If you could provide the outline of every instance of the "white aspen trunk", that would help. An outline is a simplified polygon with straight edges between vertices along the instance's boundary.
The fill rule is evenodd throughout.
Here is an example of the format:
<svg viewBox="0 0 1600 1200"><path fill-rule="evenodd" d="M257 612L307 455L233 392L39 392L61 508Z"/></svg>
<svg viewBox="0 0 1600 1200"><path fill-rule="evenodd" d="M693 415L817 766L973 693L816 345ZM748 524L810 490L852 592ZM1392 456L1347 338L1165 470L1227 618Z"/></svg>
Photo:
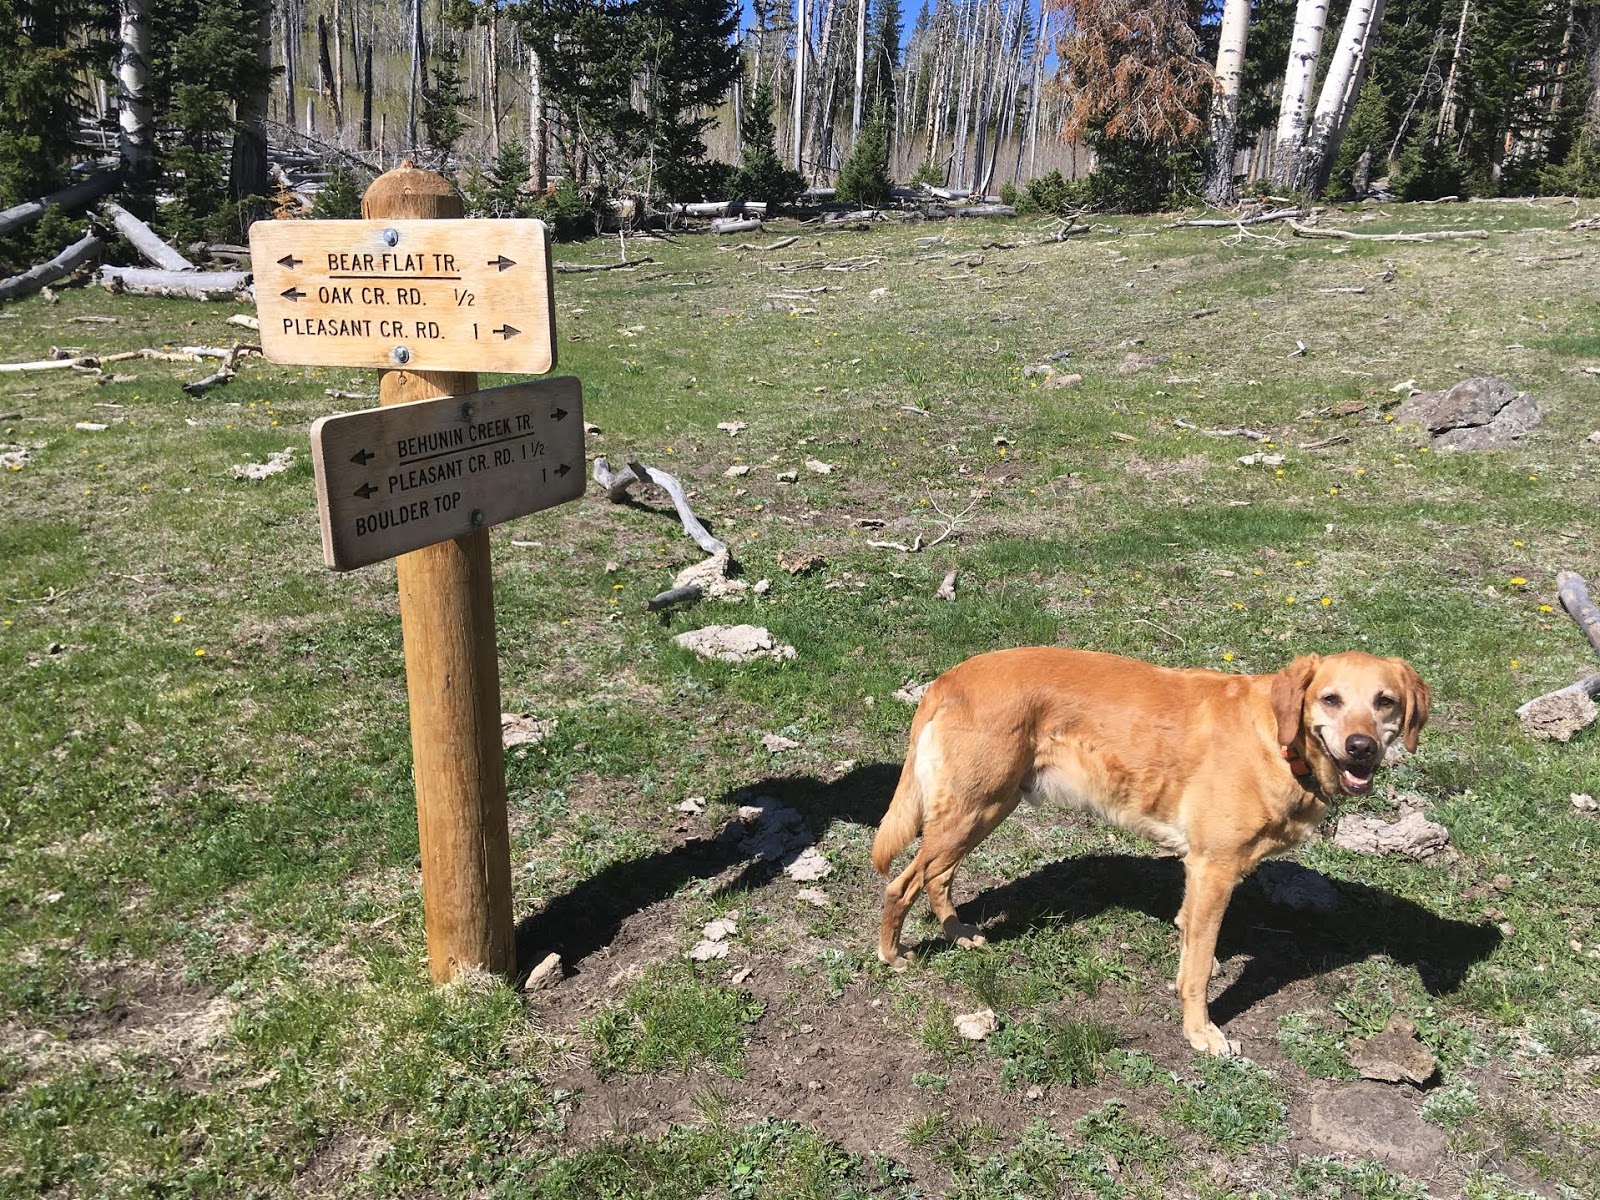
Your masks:
<svg viewBox="0 0 1600 1200"><path fill-rule="evenodd" d="M1034 52L1034 65L1027 120L1026 138L1028 167L1028 178L1033 178L1036 173L1037 138L1041 106L1040 89L1042 85L1042 71L1047 45L1047 12L1045 4L1041 0Z"/></svg>
<svg viewBox="0 0 1600 1200"><path fill-rule="evenodd" d="M814 103L810 130L813 166L824 173L830 168L825 156L831 142L832 110L837 78L836 52L833 39L835 29L834 18L840 0L818 0L821 6L822 26L815 84L813 85Z"/></svg>
<svg viewBox="0 0 1600 1200"><path fill-rule="evenodd" d="M533 176L532 180L535 190L542 194L548 187L549 165L549 128L542 91L542 63L538 54L530 46L528 50L529 106L529 129Z"/></svg>
<svg viewBox="0 0 1600 1200"><path fill-rule="evenodd" d="M1433 141L1436 148L1440 145L1447 128L1453 128L1455 115L1455 88L1469 16L1471 0L1463 0L1450 66L1446 79Z"/></svg>
<svg viewBox="0 0 1600 1200"><path fill-rule="evenodd" d="M1280 184L1289 185L1304 136L1315 90L1318 63L1327 19L1328 0L1299 0L1281 97L1273 178Z"/></svg>
<svg viewBox="0 0 1600 1200"><path fill-rule="evenodd" d="M283 0L282 8L278 12L282 33L282 48L284 67L284 98L283 123L292 129L296 123L296 49L293 29L294 15L294 0Z"/></svg>
<svg viewBox="0 0 1600 1200"><path fill-rule="evenodd" d="M970 5L963 5L959 13L954 52L961 56L961 69L958 81L957 102L949 178L953 185L960 186L965 174L967 136L970 117L970 81L973 74L973 53L978 13L978 0L974 0ZM970 10L970 20L966 19Z"/></svg>
<svg viewBox="0 0 1600 1200"><path fill-rule="evenodd" d="M1216 206L1231 204L1234 198L1235 128L1244 67L1250 20L1250 0L1225 0L1221 24L1216 72L1217 79L1211 102L1210 127L1212 142L1212 158L1206 189L1207 201Z"/></svg>
<svg viewBox="0 0 1600 1200"><path fill-rule="evenodd" d="M862 116L862 92L864 81L865 49L866 43L867 0L858 0L856 38L855 67L855 88L852 115L852 146L859 136Z"/></svg>
<svg viewBox="0 0 1600 1200"><path fill-rule="evenodd" d="M793 95L793 165L795 170L803 172L803 132L805 80L809 40L807 21L808 14L806 0L797 0L795 67Z"/></svg>
<svg viewBox="0 0 1600 1200"><path fill-rule="evenodd" d="M486 24L484 85L486 91L489 122L490 152L497 158L501 150L500 120L501 116L498 100L499 81L498 6L490 4Z"/></svg>
<svg viewBox="0 0 1600 1200"><path fill-rule="evenodd" d="M1384 0L1351 0L1339 41L1332 56L1296 168L1297 187L1313 194L1319 193L1325 184L1363 77L1371 46L1375 41L1384 6Z"/></svg>
<svg viewBox="0 0 1600 1200"><path fill-rule="evenodd" d="M417 131L419 90L423 68L423 29L422 0L412 0L412 8L410 38L410 69L408 87L407 122L406 136L408 149L415 148L418 143Z"/></svg>
<svg viewBox="0 0 1600 1200"><path fill-rule="evenodd" d="M342 125L342 118L345 83L343 43L343 19L341 0L332 0L332 40L333 78L332 83L335 113L341 114L340 124Z"/></svg>
<svg viewBox="0 0 1600 1200"><path fill-rule="evenodd" d="M149 68L151 41L148 0L121 0L119 7L119 41L116 67L119 101L119 155L123 171L130 179L143 180L155 173L153 105L149 85Z"/></svg>

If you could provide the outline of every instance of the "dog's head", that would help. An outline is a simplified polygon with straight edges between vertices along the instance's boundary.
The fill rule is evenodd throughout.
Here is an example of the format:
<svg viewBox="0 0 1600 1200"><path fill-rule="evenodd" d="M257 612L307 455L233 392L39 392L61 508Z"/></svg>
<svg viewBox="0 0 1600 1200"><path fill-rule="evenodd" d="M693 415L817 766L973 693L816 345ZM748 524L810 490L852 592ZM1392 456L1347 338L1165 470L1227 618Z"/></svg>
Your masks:
<svg viewBox="0 0 1600 1200"><path fill-rule="evenodd" d="M1389 747L1399 739L1409 752L1416 750L1419 733L1430 713L1430 691L1414 669L1401 658L1385 658L1354 650L1328 656L1299 656L1273 678L1272 704L1278 727L1278 741L1285 749L1300 740L1303 755L1327 793L1367 794Z"/></svg>

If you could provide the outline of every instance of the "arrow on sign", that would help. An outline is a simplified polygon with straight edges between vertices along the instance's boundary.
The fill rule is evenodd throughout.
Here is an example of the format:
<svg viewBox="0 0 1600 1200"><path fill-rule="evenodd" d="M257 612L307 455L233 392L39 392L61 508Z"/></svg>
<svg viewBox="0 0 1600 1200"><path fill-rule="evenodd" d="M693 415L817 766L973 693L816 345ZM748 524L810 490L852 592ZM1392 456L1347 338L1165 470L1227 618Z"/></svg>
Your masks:
<svg viewBox="0 0 1600 1200"><path fill-rule="evenodd" d="M502 272L512 266L517 265L515 260L511 260L500 254L495 260L488 260L487 265L497 266L498 270Z"/></svg>
<svg viewBox="0 0 1600 1200"><path fill-rule="evenodd" d="M567 411L557 407L552 413L552 419L558 421L562 419L567 415Z"/></svg>
<svg viewBox="0 0 1600 1200"><path fill-rule="evenodd" d="M289 269L293 269L302 263L304 260L297 258L292 253L277 260L278 264L283 266Z"/></svg>
<svg viewBox="0 0 1600 1200"><path fill-rule="evenodd" d="M571 468L568 464L562 463L556 469L558 476L563 476L569 472Z"/></svg>
<svg viewBox="0 0 1600 1200"><path fill-rule="evenodd" d="M518 335L521 331L515 327L507 324L491 330L492 333L499 334L503 337L503 340L508 340L512 337Z"/></svg>
<svg viewBox="0 0 1600 1200"><path fill-rule="evenodd" d="M360 498L367 499L379 489L368 483L364 483L361 487L355 490L354 494Z"/></svg>
<svg viewBox="0 0 1600 1200"><path fill-rule="evenodd" d="M303 291L293 287L284 291L280 295L285 298L296 302L307 294Z"/></svg>
<svg viewBox="0 0 1600 1200"><path fill-rule="evenodd" d="M364 466L369 461L376 456L375 454L364 448L351 456L350 461Z"/></svg>

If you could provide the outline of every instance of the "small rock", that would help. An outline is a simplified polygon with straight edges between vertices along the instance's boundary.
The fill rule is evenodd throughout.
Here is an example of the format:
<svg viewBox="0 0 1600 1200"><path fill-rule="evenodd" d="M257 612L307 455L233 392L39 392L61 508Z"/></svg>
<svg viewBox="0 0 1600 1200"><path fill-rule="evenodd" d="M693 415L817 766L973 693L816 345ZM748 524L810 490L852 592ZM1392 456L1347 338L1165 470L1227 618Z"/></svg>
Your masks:
<svg viewBox="0 0 1600 1200"><path fill-rule="evenodd" d="M705 595L721 600L740 600L748 590L749 585L745 581L729 578L730 562L728 551L724 549L681 570L674 579L673 588L699 586Z"/></svg>
<svg viewBox="0 0 1600 1200"><path fill-rule="evenodd" d="M760 596L764 596L770 590L771 584L770 580L766 579L762 579L754 584L751 589L754 594Z"/></svg>
<svg viewBox="0 0 1600 1200"><path fill-rule="evenodd" d="M1325 912L1337 909L1340 903L1339 893L1323 875L1298 863L1285 860L1262 862L1255 872L1255 880L1268 901L1296 910Z"/></svg>
<svg viewBox="0 0 1600 1200"><path fill-rule="evenodd" d="M776 477L776 481L781 484L792 484L798 481L798 472L794 470L786 470L778 473Z"/></svg>
<svg viewBox="0 0 1600 1200"><path fill-rule="evenodd" d="M1600 803L1592 795L1585 793L1571 793L1569 799L1574 809L1581 812L1593 812L1600 811Z"/></svg>
<svg viewBox="0 0 1600 1200"><path fill-rule="evenodd" d="M930 685L926 682L917 684L907 683L892 694L893 698L915 705L919 703Z"/></svg>
<svg viewBox="0 0 1600 1200"><path fill-rule="evenodd" d="M501 713L502 742L505 748L528 744L536 744L543 740L558 723L556 718L536 719L529 714Z"/></svg>
<svg viewBox="0 0 1600 1200"><path fill-rule="evenodd" d="M729 952L729 944L725 941L718 941L702 940L689 950L688 956L692 961L703 962L718 959L726 958Z"/></svg>
<svg viewBox="0 0 1600 1200"><path fill-rule="evenodd" d="M1332 406L1329 411L1332 416L1341 417L1355 415L1365 412L1367 408L1367 402L1359 400L1351 400Z"/></svg>
<svg viewBox="0 0 1600 1200"><path fill-rule="evenodd" d="M793 659L798 655L794 647L777 641L765 627L744 624L733 626L712 625L680 634L673 638L676 644L704 658L735 663L744 663L765 659L780 661Z"/></svg>
<svg viewBox="0 0 1600 1200"><path fill-rule="evenodd" d="M723 473L725 478L734 478L741 477L748 474L751 469L749 465L743 464L736 464L728 467Z"/></svg>
<svg viewBox="0 0 1600 1200"><path fill-rule="evenodd" d="M703 797L688 797L677 805L677 810L684 813L698 814L704 812L705 802Z"/></svg>
<svg viewBox="0 0 1600 1200"><path fill-rule="evenodd" d="M796 881L811 882L828 877L833 872L833 865L813 846L809 846L800 852L784 869L785 874Z"/></svg>
<svg viewBox="0 0 1600 1200"><path fill-rule="evenodd" d="M730 984L734 986L738 986L748 979L753 972L753 968L749 966L745 966L738 969L731 974L730 979Z"/></svg>
<svg viewBox="0 0 1600 1200"><path fill-rule="evenodd" d="M1445 827L1429 820L1418 812L1413 812L1392 823L1387 823L1376 817L1354 815L1341 818L1333 840L1337 846L1360 853L1398 853L1420 860L1431 858L1449 845L1449 833Z"/></svg>
<svg viewBox="0 0 1600 1200"><path fill-rule="evenodd" d="M704 940L714 942L726 940L729 936L737 936L738 932L737 914L730 914L709 921L703 928L702 934Z"/></svg>
<svg viewBox="0 0 1600 1200"><path fill-rule="evenodd" d="M779 553L777 561L779 566L792 575L806 574L824 565L825 561L822 556L812 553L783 551Z"/></svg>
<svg viewBox="0 0 1600 1200"><path fill-rule="evenodd" d="M233 478L254 481L260 481L288 470L294 463L294 447L286 447L283 451L272 453L266 463L251 463L232 466L231 471Z"/></svg>
<svg viewBox="0 0 1600 1200"><path fill-rule="evenodd" d="M806 469L814 473L824 475L831 474L834 469L834 465L814 458L808 458L803 462Z"/></svg>
<svg viewBox="0 0 1600 1200"><path fill-rule="evenodd" d="M533 991L549 989L560 983L563 977L562 959L558 953L550 953L529 973L525 990Z"/></svg>
<svg viewBox="0 0 1600 1200"><path fill-rule="evenodd" d="M824 891L817 888L802 888L796 894L796 899L819 908L829 907L831 903L831 897Z"/></svg>
<svg viewBox="0 0 1600 1200"><path fill-rule="evenodd" d="M777 753L798 748L800 743L794 740L772 733L767 733L762 736L762 744L769 753Z"/></svg>
<svg viewBox="0 0 1600 1200"><path fill-rule="evenodd" d="M1313 1096L1308 1131L1310 1136L1330 1148L1363 1157L1376 1158L1405 1173L1426 1177L1437 1168L1447 1149L1444 1131L1421 1120L1413 1093L1372 1082L1360 1082L1339 1087Z"/></svg>
<svg viewBox="0 0 1600 1200"><path fill-rule="evenodd" d="M983 1041L998 1029L998 1020L994 1010L986 1008L973 1013L954 1016L954 1026L959 1035L967 1040Z"/></svg>
<svg viewBox="0 0 1600 1200"><path fill-rule="evenodd" d="M1029 1100L1038 1100L1042 1098L1044 1094L1042 1087L1038 1085L1031 1085L1025 1093L1025 1098Z"/></svg>
<svg viewBox="0 0 1600 1200"><path fill-rule="evenodd" d="M1037 377L1046 378L1054 374L1054 368L1049 364L1037 364L1023 367L1022 375L1025 379Z"/></svg>
<svg viewBox="0 0 1600 1200"><path fill-rule="evenodd" d="M1285 456L1281 454L1270 454L1263 452L1255 452L1238 457L1237 462L1247 466L1254 465L1279 466L1285 461Z"/></svg>
<svg viewBox="0 0 1600 1200"><path fill-rule="evenodd" d="M748 428L747 422L737 421L719 422L717 426L718 429L726 432L731 436L735 436L742 431Z"/></svg>
<svg viewBox="0 0 1600 1200"><path fill-rule="evenodd" d="M874 299L880 299L885 298L890 294L888 287L878 287L869 292L869 298Z"/></svg>
<svg viewBox="0 0 1600 1200"><path fill-rule="evenodd" d="M1593 724L1600 715L1600 707L1587 693L1562 690L1528 701L1519 711L1519 720L1525 732L1534 737L1556 740L1565 743L1576 733Z"/></svg>
<svg viewBox="0 0 1600 1200"><path fill-rule="evenodd" d="M1600 429L1592 432L1587 436L1586 441L1590 443L1600 444Z"/></svg>
<svg viewBox="0 0 1600 1200"><path fill-rule="evenodd" d="M1443 392L1412 392L1396 411L1397 421L1423 427L1434 437L1436 449L1473 451L1508 448L1542 421L1543 412L1534 399L1498 377L1488 376L1465 380Z"/></svg>
<svg viewBox="0 0 1600 1200"><path fill-rule="evenodd" d="M1419 1087L1424 1086L1437 1072L1437 1063L1432 1053L1418 1038L1415 1026L1403 1015L1394 1013L1383 1031L1368 1039L1351 1041L1349 1061L1364 1079L1393 1083L1407 1082Z"/></svg>
<svg viewBox="0 0 1600 1200"><path fill-rule="evenodd" d="M109 427L108 424L85 421L80 421L74 424L74 429L80 431L92 431L96 432L105 430Z"/></svg>
<svg viewBox="0 0 1600 1200"><path fill-rule="evenodd" d="M1046 389L1059 389L1074 388L1082 384L1084 377L1078 373L1067 373L1069 374L1053 375L1045 378L1043 385Z"/></svg>

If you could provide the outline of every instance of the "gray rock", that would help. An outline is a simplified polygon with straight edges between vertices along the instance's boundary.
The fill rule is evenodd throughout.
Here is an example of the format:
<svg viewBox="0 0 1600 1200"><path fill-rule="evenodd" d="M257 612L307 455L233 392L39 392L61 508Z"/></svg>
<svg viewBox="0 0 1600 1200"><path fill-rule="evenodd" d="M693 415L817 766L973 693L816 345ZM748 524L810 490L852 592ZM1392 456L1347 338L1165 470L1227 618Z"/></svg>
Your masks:
<svg viewBox="0 0 1600 1200"><path fill-rule="evenodd" d="M1498 377L1489 376L1466 380L1443 392L1414 392L1396 410L1397 421L1422 427L1434 436L1434 447L1440 450L1484 451L1509 448L1541 422L1544 413L1535 400Z"/></svg>
<svg viewBox="0 0 1600 1200"><path fill-rule="evenodd" d="M1568 742L1575 733L1593 724L1600 715L1600 708L1590 696L1583 692L1564 689L1535 699L1522 706L1517 715L1525 732L1534 737Z"/></svg>
<svg viewBox="0 0 1600 1200"><path fill-rule="evenodd" d="M561 957L558 953L550 953L529 973L525 990L534 991L552 988L563 980L563 969Z"/></svg>
<svg viewBox="0 0 1600 1200"><path fill-rule="evenodd" d="M1371 1082L1357 1082L1322 1092L1313 1097L1308 1132L1311 1138L1334 1150L1380 1160L1405 1173L1421 1176L1430 1174L1446 1151L1446 1139L1443 1131L1422 1121L1417 1111L1415 1093Z"/></svg>
<svg viewBox="0 0 1600 1200"><path fill-rule="evenodd" d="M1394 1013L1382 1032L1368 1039L1352 1041L1349 1056L1350 1063L1364 1079L1390 1083L1406 1082L1421 1088L1437 1073L1437 1063L1432 1053L1418 1038L1415 1026L1403 1015Z"/></svg>
<svg viewBox="0 0 1600 1200"><path fill-rule="evenodd" d="M1410 812L1392 824L1371 816L1352 815L1341 818L1333 840L1336 845L1355 852L1372 854L1397 853L1420 860L1429 858L1443 851L1449 845L1449 832L1445 827L1429 820L1419 812Z"/></svg>

